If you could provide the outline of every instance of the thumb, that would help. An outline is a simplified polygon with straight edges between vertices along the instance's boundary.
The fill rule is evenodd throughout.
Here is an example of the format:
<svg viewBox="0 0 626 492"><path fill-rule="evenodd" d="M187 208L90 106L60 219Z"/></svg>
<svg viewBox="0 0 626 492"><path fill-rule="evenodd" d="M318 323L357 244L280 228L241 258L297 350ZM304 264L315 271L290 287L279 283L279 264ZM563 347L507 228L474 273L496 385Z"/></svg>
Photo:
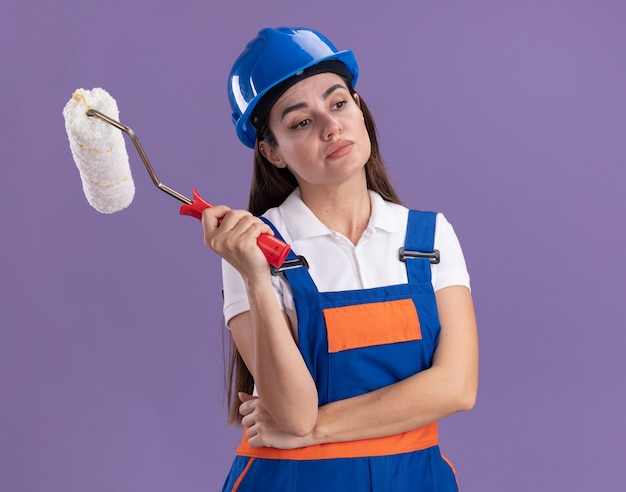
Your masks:
<svg viewBox="0 0 626 492"><path fill-rule="evenodd" d="M245 402L253 400L259 398L256 396L250 395L244 392L238 392L238 396L240 400L240 401Z"/></svg>

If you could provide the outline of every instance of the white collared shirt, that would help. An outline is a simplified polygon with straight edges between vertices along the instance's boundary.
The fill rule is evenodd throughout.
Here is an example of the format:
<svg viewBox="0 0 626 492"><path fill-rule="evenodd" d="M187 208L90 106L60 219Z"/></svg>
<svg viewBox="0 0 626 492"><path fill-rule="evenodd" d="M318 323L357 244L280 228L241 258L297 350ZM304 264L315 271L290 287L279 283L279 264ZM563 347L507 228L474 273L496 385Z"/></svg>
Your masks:
<svg viewBox="0 0 626 492"><path fill-rule="evenodd" d="M384 200L376 193L370 190L371 214L369 223L356 246L344 236L326 227L302 201L298 188L278 207L269 210L263 215L272 222L295 253L307 259L310 274L320 292L327 292L370 288L407 283L406 265L398 259L398 249L404 245L408 215L408 208ZM434 291L453 285L470 286L470 281L461 247L453 228L442 214L437 214L434 247L441 252L441 262L431 267ZM249 304L244 283L237 271L224 260L222 264L224 291L224 314L226 323L236 315L249 310ZM293 327L298 326L293 299L288 283L282 276L273 276L272 280L279 304L288 315Z"/></svg>

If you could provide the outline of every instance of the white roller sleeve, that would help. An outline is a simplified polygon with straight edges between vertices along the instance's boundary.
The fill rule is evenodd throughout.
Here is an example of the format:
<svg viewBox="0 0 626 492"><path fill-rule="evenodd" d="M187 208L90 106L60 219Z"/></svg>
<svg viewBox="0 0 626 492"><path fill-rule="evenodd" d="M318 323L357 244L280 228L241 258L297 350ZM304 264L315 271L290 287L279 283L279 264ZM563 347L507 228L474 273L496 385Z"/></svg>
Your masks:
<svg viewBox="0 0 626 492"><path fill-rule="evenodd" d="M119 113L116 101L102 88L95 88L91 90L77 89L64 108L63 113L67 133L73 158L80 173L85 196L92 207L102 213L113 213L128 207L134 198L135 188L130 169L129 160L121 130L96 117L86 115L87 109L95 109L115 120L119 120Z"/></svg>

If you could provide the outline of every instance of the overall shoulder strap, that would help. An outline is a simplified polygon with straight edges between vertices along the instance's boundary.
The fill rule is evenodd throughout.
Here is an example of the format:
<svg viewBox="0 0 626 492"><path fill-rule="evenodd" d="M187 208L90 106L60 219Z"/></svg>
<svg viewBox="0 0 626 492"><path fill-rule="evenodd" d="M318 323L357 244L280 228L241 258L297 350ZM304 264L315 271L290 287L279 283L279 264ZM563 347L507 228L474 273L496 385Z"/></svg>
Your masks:
<svg viewBox="0 0 626 492"><path fill-rule="evenodd" d="M271 267L272 271L272 275L285 277L289 283L294 297L304 293L319 292L308 271L308 261L302 256L298 256L291 248L283 264L280 268ZM276 238L284 241L283 237L273 223L264 217L258 217L264 222L270 226L273 231Z"/></svg>
<svg viewBox="0 0 626 492"><path fill-rule="evenodd" d="M432 278L431 273L431 264L439 262L439 251L434 249L434 241L436 221L436 213L414 210L410 210L408 219L406 236L404 248L400 248L400 260L406 262L409 283L430 283Z"/></svg>

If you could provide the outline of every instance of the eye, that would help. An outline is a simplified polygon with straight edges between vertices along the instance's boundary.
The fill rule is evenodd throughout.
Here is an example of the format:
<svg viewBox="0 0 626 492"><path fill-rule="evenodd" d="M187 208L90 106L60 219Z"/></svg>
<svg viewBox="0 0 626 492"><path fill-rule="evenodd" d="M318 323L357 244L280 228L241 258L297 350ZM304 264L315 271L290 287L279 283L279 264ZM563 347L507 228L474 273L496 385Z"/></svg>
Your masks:
<svg viewBox="0 0 626 492"><path fill-rule="evenodd" d="M311 120L309 119L305 119L296 123L296 124L290 127L293 129L299 129L304 128L309 125Z"/></svg>
<svg viewBox="0 0 626 492"><path fill-rule="evenodd" d="M334 104L334 109L339 109L337 110L343 109L343 107L349 102L346 100L341 100Z"/></svg>

